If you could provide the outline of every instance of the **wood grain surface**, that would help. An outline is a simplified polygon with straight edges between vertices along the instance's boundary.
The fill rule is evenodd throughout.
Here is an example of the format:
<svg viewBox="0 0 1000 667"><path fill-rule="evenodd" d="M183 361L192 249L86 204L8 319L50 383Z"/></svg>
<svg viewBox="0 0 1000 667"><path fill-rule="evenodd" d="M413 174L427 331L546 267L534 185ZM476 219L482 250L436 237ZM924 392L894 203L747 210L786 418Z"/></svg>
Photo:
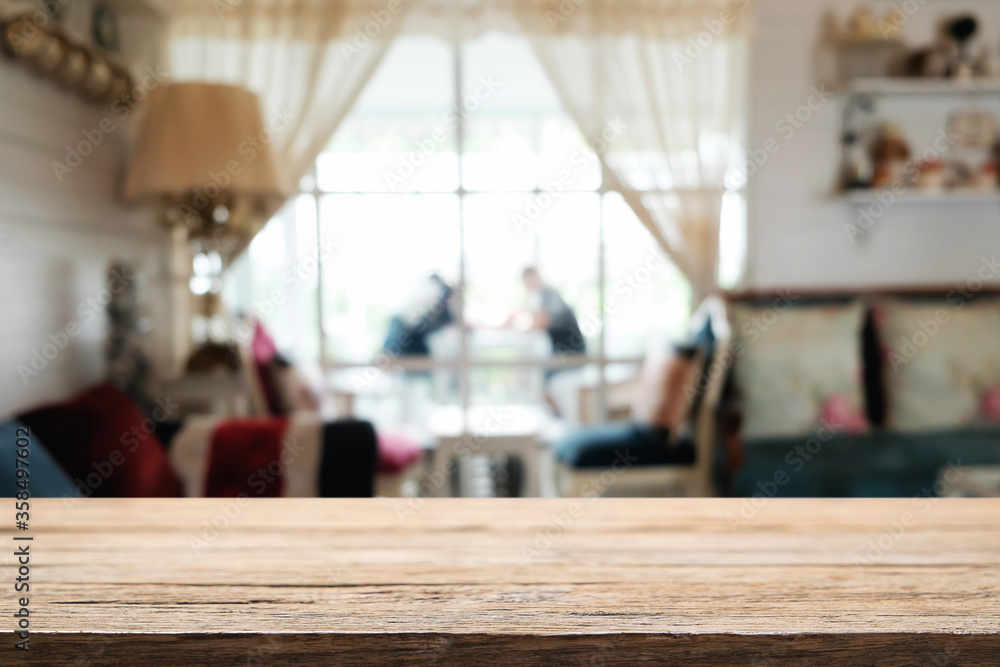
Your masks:
<svg viewBox="0 0 1000 667"><path fill-rule="evenodd" d="M888 499L884 500L754 500L635 499L487 500L363 500L225 499L31 501L31 651L27 653L0 650L0 663L97 665L104 664L449 664L890 665L1000 665L1000 500ZM15 557L6 556L7 608L14 608Z"/></svg>

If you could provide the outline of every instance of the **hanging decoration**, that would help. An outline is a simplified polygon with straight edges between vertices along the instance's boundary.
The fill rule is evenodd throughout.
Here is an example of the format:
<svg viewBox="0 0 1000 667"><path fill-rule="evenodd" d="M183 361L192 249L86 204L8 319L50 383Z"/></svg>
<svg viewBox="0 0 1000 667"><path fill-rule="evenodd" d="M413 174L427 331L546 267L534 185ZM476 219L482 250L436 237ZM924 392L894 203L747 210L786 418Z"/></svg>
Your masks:
<svg viewBox="0 0 1000 667"><path fill-rule="evenodd" d="M125 66L91 46L73 40L59 27L37 25L30 14L13 18L0 23L0 51L17 62L22 63L37 75L51 80L63 87L74 91L91 103L105 105L126 97L133 88L134 83L132 75Z"/></svg>

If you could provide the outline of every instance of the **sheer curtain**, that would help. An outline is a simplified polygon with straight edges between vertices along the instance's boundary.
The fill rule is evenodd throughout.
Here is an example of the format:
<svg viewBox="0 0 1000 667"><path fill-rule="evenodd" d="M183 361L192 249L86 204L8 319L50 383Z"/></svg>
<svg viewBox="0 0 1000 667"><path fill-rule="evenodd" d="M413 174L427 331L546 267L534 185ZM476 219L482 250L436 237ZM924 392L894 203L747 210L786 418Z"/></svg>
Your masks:
<svg viewBox="0 0 1000 667"><path fill-rule="evenodd" d="M495 29L525 34L566 107L601 159L605 184L619 191L670 258L691 282L695 304L717 288L720 213L727 171L742 159L749 0L178 0L168 39L168 61L174 80L204 80L242 85L260 94L266 118L291 117L290 125L273 139L290 175L296 179L306 173L350 109L398 32L434 34L450 39L464 39Z"/></svg>
<svg viewBox="0 0 1000 667"><path fill-rule="evenodd" d="M744 147L743 129L749 0L591 0L578 4L537 0L512 3L538 57L568 109L601 158L607 185L620 190L632 209L691 283L694 305L717 289L720 219L727 172L740 161Z"/></svg>
<svg viewBox="0 0 1000 667"><path fill-rule="evenodd" d="M365 0L178 0L174 8L166 45L166 62L173 81L202 81L238 85L256 92L261 98L265 120L277 128L273 140L277 155L294 182L307 173L371 76L404 21L410 2Z"/></svg>

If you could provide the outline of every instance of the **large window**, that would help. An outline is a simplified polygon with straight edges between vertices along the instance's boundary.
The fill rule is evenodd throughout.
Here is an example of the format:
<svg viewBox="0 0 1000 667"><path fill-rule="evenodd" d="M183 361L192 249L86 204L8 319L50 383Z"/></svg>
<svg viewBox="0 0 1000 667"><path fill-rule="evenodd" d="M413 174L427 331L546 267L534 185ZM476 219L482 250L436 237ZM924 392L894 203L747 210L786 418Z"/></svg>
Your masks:
<svg viewBox="0 0 1000 667"><path fill-rule="evenodd" d="M572 420L572 403L585 387L604 397L603 385L633 374L649 348L685 331L691 290L618 193L604 187L598 157L563 109L527 43L516 36L493 34L459 45L429 37L399 38L302 186L304 193L271 222L233 272L232 299L268 319L279 343L304 362L320 361L329 387L355 395L356 412L382 426L418 423L439 406L545 405L544 394L561 394L560 412ZM430 337L430 354L417 357L388 354L382 348L393 320L432 274L455 288L454 321ZM586 354L556 355L544 331L524 330L511 315L527 305L522 270L531 265L574 311L585 341ZM267 295L283 289L290 295L274 305Z"/></svg>

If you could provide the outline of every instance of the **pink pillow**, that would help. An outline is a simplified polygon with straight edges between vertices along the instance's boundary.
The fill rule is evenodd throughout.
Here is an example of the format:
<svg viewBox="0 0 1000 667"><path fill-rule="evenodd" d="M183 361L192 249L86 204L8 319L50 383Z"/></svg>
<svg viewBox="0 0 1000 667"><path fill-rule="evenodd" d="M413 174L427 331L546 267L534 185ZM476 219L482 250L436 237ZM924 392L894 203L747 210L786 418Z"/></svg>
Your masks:
<svg viewBox="0 0 1000 667"><path fill-rule="evenodd" d="M379 456L376 472L384 474L397 474L419 462L423 455L423 449L416 441L409 437L401 434L382 432L377 432L378 452Z"/></svg>
<svg viewBox="0 0 1000 667"><path fill-rule="evenodd" d="M1000 385L994 385L986 390L981 398L981 412L988 422L994 424L1000 423Z"/></svg>
<svg viewBox="0 0 1000 667"><path fill-rule="evenodd" d="M280 388L274 370L274 363L277 352L276 345L273 338L261 322L257 320L254 327L254 333L251 345L251 351L256 372L268 413L273 416L284 415L287 411L282 404Z"/></svg>
<svg viewBox="0 0 1000 667"><path fill-rule="evenodd" d="M851 397L843 393L839 393L828 397L821 407L821 414L826 423L838 425L847 434L856 435L865 433L868 428L867 419L860 408L852 404Z"/></svg>
<svg viewBox="0 0 1000 667"><path fill-rule="evenodd" d="M251 347L254 359L258 363L268 363L277 353L277 348L273 338L261 322L258 319L255 323L253 337Z"/></svg>

